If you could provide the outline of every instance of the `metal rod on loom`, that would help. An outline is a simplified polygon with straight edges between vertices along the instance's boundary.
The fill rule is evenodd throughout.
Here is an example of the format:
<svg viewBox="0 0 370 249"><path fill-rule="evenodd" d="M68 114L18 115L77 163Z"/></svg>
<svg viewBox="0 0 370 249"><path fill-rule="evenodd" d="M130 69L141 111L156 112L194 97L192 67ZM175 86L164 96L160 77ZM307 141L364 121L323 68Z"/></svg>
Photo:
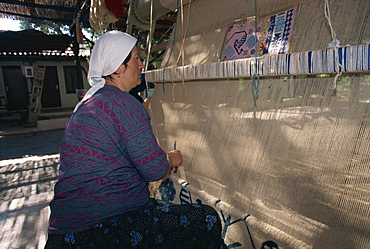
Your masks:
<svg viewBox="0 0 370 249"><path fill-rule="evenodd" d="M319 50L275 55L265 55L259 58L258 62L260 76L266 77L271 76L304 75L326 74L336 73L334 58L334 51L330 49ZM240 59L236 60L231 63L227 61L204 64L185 66L187 71L185 75L185 80L218 79L248 78L253 76L253 70L255 61L253 57L246 59ZM337 49L343 65L341 71L349 73L363 73L370 72L370 44L363 44L343 47ZM147 73L148 81L153 82L172 81L176 82L183 81L182 74L176 74L176 71L180 70L184 67L178 67L176 68L168 68L149 71ZM214 70L217 66L225 72L218 72ZM220 65L225 63L229 65L220 67Z"/></svg>

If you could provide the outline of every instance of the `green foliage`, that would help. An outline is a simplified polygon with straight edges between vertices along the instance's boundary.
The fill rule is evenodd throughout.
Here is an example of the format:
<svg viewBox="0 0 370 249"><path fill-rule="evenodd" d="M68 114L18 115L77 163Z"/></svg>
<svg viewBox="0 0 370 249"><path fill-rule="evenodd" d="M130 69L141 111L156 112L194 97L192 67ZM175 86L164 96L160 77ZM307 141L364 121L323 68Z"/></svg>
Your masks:
<svg viewBox="0 0 370 249"><path fill-rule="evenodd" d="M152 59L149 64L148 67L149 70L157 69L161 67L162 60L166 49L162 49L151 53L151 57ZM168 40L168 36L163 35L161 36L154 36L152 40L152 42L153 46L167 41Z"/></svg>
<svg viewBox="0 0 370 249"><path fill-rule="evenodd" d="M32 29L40 31L48 35L60 35L62 34L71 36L74 35L74 30L70 30L70 26L66 25L62 25L54 23L30 23L22 21L20 23L20 30ZM95 32L95 30L91 28L82 28L83 33L85 42L84 44L80 44L80 48L92 49L95 43L99 37L103 32ZM165 53L165 49L162 49L151 53L151 59L148 66L149 70L160 68L164 53ZM138 32L139 46L140 50L144 51L147 50L146 38L148 34L145 32ZM168 40L170 34L166 34L159 36L154 36L152 40L152 46L159 44Z"/></svg>
<svg viewBox="0 0 370 249"><path fill-rule="evenodd" d="M48 35L62 35L62 34L71 36L74 35L74 30L70 30L70 26L66 25L62 25L54 23L44 23L42 24L30 23L22 21L20 23L20 28L21 30L32 29L40 31ZM85 38L84 40L87 41L83 44L80 44L80 48L91 49L101 34L101 32L95 32L94 29L90 28L82 28L82 31Z"/></svg>
<svg viewBox="0 0 370 249"><path fill-rule="evenodd" d="M38 24L21 21L20 24L20 26L21 30L30 29L38 30L48 35L55 35L68 34L69 32L69 26L65 25L61 25L54 23L50 23Z"/></svg>

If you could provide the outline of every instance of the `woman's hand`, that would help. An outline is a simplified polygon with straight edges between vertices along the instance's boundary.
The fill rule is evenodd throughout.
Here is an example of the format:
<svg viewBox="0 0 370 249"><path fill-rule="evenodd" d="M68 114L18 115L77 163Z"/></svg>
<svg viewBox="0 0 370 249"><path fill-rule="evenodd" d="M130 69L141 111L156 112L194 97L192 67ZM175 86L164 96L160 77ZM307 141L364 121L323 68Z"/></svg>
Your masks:
<svg viewBox="0 0 370 249"><path fill-rule="evenodd" d="M177 167L181 165L182 163L182 155L180 150L173 150L167 153L167 158L170 166L173 167Z"/></svg>
<svg viewBox="0 0 370 249"><path fill-rule="evenodd" d="M149 108L150 100L151 97L149 97L145 99L142 104L147 111L149 112Z"/></svg>
<svg viewBox="0 0 370 249"><path fill-rule="evenodd" d="M182 155L180 150L173 150L167 153L167 159L169 163L170 167L170 168L164 177L160 178L163 179L168 178L171 173L171 172L173 169L175 174L177 170L177 167L181 165L182 163Z"/></svg>

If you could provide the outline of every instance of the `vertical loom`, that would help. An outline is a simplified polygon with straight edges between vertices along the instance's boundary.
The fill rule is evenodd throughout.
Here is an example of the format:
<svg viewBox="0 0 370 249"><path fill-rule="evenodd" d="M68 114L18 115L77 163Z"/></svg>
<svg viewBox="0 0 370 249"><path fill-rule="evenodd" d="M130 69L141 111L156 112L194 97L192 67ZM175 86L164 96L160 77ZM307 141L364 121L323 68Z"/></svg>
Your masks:
<svg viewBox="0 0 370 249"><path fill-rule="evenodd" d="M147 81L163 85L164 89L157 87L152 99L150 112L154 130L162 147L166 150L171 150L175 141L184 156L184 164L171 179L177 191L171 201L184 203L200 201L217 207L224 220L223 238L228 248L260 248L266 245L285 248L364 248L370 244L369 228L370 224L370 135L369 131L370 105L370 39L369 6L367 1L326 1L312 0L292 1L248 1L236 0L231 4L225 1L197 0L188 2L180 8L176 29L166 53L162 69L146 72ZM291 8L296 10L295 22L288 53L261 54L256 57L223 61L222 56L228 27L237 20L255 16L263 18ZM254 99L252 81L258 75L258 98ZM337 41L345 45L328 48L328 44ZM257 12L253 7L258 2Z"/></svg>

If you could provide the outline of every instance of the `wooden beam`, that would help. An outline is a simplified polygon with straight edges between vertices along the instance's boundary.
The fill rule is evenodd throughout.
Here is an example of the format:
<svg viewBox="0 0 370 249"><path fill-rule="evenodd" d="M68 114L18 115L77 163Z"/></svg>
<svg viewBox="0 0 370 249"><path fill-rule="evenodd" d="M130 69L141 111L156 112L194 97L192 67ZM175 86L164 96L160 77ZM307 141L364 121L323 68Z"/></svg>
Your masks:
<svg viewBox="0 0 370 249"><path fill-rule="evenodd" d="M163 20L159 19L160 20L156 20L156 24L159 25L172 26L174 22L172 21Z"/></svg>
<svg viewBox="0 0 370 249"><path fill-rule="evenodd" d="M75 8L71 7L58 6L54 5L46 5L38 4L16 0L0 0L0 3L5 3L9 4L25 6L37 8L48 9L54 9L59 11L72 12L72 13L75 12Z"/></svg>
<svg viewBox="0 0 370 249"><path fill-rule="evenodd" d="M20 14L11 12L1 11L0 9L0 13L2 13L8 15L14 16L18 16L26 18L41 20L51 21L56 22L62 23L67 25L71 23L72 23L73 20L71 18L70 20L66 19L51 18L47 17L43 17Z"/></svg>
<svg viewBox="0 0 370 249"><path fill-rule="evenodd" d="M152 47L151 52L155 52L162 49L166 48L168 44L168 41L163 42L158 44L156 44Z"/></svg>

